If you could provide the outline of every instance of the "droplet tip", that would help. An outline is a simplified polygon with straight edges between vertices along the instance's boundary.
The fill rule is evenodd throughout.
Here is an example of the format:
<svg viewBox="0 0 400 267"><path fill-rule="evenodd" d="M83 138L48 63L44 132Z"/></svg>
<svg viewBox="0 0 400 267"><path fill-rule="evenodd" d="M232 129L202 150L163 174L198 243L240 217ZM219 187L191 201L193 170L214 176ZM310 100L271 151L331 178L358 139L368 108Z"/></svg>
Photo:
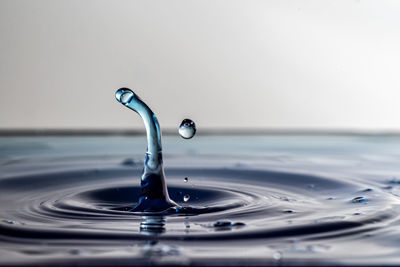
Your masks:
<svg viewBox="0 0 400 267"><path fill-rule="evenodd" d="M125 104L129 102L131 102L130 101L134 95L133 91L128 88L121 88L116 91L115 96L118 102L123 103L121 104Z"/></svg>

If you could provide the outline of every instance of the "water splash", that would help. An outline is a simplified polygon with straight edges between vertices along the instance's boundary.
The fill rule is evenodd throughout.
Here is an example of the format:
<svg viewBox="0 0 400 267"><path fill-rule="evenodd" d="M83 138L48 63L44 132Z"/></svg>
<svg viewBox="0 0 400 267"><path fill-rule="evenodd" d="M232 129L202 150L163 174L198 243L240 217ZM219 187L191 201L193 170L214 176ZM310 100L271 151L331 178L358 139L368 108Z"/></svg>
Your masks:
<svg viewBox="0 0 400 267"><path fill-rule="evenodd" d="M141 191L138 204L131 211L154 212L164 211L169 208L179 206L169 198L167 187L165 182L162 156L161 131L158 121L155 115L149 107L131 90L127 88L122 88L116 91L116 99L122 104L136 112L140 115L143 120L146 129L147 139L147 148L144 165L143 173L141 179Z"/></svg>
<svg viewBox="0 0 400 267"><path fill-rule="evenodd" d="M194 122L192 120L188 119L184 119L181 123L178 130L181 137L185 139L189 139L193 137L195 135L196 131L196 126Z"/></svg>

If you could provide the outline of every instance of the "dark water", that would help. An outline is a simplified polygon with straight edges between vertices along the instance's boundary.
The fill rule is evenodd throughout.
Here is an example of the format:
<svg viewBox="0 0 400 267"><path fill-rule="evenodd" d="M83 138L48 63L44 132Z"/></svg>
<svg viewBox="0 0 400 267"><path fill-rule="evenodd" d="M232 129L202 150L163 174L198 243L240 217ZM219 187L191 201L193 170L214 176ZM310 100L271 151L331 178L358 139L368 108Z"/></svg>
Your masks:
<svg viewBox="0 0 400 267"><path fill-rule="evenodd" d="M200 135L188 142L177 136L164 138L164 165L170 199L187 208L186 213L168 214L144 214L123 210L137 202L146 141L144 137L1 137L0 142L0 265L101 265L188 264L201 265L361 265L400 264L400 227L399 223L400 185L400 136L330 136L326 135L206 136ZM197 212L191 214L190 207L195 207Z"/></svg>

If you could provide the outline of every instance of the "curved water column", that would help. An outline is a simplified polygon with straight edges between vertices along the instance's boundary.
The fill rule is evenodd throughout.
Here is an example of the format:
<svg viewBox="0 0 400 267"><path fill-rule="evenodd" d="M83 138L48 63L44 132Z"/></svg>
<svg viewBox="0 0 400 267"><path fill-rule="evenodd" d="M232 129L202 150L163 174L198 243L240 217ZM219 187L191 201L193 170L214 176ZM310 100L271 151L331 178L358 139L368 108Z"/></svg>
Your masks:
<svg viewBox="0 0 400 267"><path fill-rule="evenodd" d="M141 116L145 125L147 136L147 148L144 165L143 173L141 179L141 192L137 206L132 211L162 211L172 207L177 206L177 204L170 199L168 194L167 187L165 182L162 156L161 133L160 127L157 118L149 107L131 90L127 88L122 88L116 91L116 99L122 104L136 112Z"/></svg>

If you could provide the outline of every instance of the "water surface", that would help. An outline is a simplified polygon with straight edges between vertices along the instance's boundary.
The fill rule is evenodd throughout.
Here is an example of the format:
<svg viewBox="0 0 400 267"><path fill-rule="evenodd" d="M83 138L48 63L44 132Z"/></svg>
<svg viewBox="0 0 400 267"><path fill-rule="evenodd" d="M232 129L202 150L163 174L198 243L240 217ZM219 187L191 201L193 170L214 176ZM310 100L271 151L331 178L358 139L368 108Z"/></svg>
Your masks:
<svg viewBox="0 0 400 267"><path fill-rule="evenodd" d="M216 136L198 135L188 142L177 136L164 136L164 164L169 196L173 201L186 208L185 213L167 214L145 214L128 210L138 201L146 142L145 137L126 136L46 137L0 137L0 264L33 265L75 264L98 265L188 264L199 265L326 265L336 264L359 265L400 264L400 228L399 224L400 184L400 137L372 135L242 135Z"/></svg>

